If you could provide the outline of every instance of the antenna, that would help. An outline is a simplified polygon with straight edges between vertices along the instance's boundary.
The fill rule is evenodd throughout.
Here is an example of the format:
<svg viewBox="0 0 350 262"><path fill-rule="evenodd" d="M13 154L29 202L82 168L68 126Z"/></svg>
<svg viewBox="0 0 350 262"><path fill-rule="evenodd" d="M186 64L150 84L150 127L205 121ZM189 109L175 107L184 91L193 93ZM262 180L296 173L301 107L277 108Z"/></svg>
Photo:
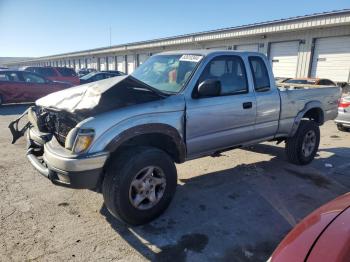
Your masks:
<svg viewBox="0 0 350 262"><path fill-rule="evenodd" d="M112 30L110 25L109 30L109 45L111 48L111 32Z"/></svg>

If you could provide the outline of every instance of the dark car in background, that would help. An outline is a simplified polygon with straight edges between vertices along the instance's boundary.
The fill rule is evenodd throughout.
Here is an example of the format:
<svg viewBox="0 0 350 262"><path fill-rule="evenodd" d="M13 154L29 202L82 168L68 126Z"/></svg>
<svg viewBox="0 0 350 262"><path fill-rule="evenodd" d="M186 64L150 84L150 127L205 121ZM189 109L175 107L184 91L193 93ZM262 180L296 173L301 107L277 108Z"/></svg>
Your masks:
<svg viewBox="0 0 350 262"><path fill-rule="evenodd" d="M83 84L97 81L113 77L123 75L118 72L119 73L117 73L99 72L92 72L80 78L80 83Z"/></svg>
<svg viewBox="0 0 350 262"><path fill-rule="evenodd" d="M78 76L81 77L88 74L92 72L96 72L97 70L93 68L83 68L78 71Z"/></svg>
<svg viewBox="0 0 350 262"><path fill-rule="evenodd" d="M125 73L120 71L114 70L103 70L105 71L100 71L102 72L116 74L121 75L125 75Z"/></svg>
<svg viewBox="0 0 350 262"><path fill-rule="evenodd" d="M79 78L76 73L72 68L62 67L25 67L24 70L27 71L39 74L43 76L48 79L56 81L68 82L74 85L79 85L80 83Z"/></svg>
<svg viewBox="0 0 350 262"><path fill-rule="evenodd" d="M33 102L36 100L53 92L59 91L68 88L72 86L72 84L64 82L53 81L46 78L41 75L34 73L25 71L9 70L0 71L0 105L7 103L29 102Z"/></svg>

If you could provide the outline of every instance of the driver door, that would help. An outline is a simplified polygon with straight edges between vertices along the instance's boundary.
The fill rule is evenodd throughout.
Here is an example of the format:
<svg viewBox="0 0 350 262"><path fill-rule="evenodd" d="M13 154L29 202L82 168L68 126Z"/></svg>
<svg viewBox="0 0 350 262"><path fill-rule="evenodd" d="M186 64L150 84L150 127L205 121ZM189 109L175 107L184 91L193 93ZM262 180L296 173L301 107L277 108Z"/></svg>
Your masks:
<svg viewBox="0 0 350 262"><path fill-rule="evenodd" d="M221 92L219 96L213 97L193 97L186 102L186 138L188 154L189 159L197 156L206 155L222 149L237 146L252 139L253 135L256 115L256 102L254 94L249 91L246 68L241 57L234 55L226 55L213 58L206 66L195 88L194 92L196 92L198 85L203 81L209 79L219 80L221 83Z"/></svg>

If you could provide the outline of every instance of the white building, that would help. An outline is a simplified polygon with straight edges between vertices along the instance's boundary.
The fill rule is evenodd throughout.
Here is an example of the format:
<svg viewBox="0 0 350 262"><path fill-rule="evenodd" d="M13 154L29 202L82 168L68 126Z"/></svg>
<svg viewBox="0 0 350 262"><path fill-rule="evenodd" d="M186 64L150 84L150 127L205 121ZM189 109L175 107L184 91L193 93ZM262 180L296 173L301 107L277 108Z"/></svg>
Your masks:
<svg viewBox="0 0 350 262"><path fill-rule="evenodd" d="M184 49L217 49L246 50L262 52L268 56L272 64L273 70L276 77L320 77L329 78L338 82L350 82L350 9L335 11L290 18L266 22L209 31L127 44L42 57L26 61L8 64L8 66L26 66L33 65L48 66L65 66L77 69L88 67L103 70L119 70L130 74L136 67L144 62L150 55L164 51Z"/></svg>

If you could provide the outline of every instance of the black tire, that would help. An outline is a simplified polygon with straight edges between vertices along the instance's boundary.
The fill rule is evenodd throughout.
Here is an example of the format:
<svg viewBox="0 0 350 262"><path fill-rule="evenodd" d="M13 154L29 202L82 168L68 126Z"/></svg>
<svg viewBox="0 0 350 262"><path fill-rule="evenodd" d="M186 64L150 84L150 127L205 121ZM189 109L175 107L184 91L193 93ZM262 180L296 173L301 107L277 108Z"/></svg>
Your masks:
<svg viewBox="0 0 350 262"><path fill-rule="evenodd" d="M0 95L0 106L2 106L3 102L3 98L1 94Z"/></svg>
<svg viewBox="0 0 350 262"><path fill-rule="evenodd" d="M310 163L314 158L317 152L319 146L320 138L320 133L319 126L314 121L308 120L302 120L295 135L293 137L286 139L286 153L288 161L294 164L299 165L305 165ZM303 146L304 139L309 132L309 131L314 132L315 136L315 145L313 149L310 154L306 155L302 148Z"/></svg>
<svg viewBox="0 0 350 262"><path fill-rule="evenodd" d="M337 124L337 127L339 131L341 131L346 132L350 130L350 129L345 127L341 124Z"/></svg>
<svg viewBox="0 0 350 262"><path fill-rule="evenodd" d="M170 156L163 151L159 149L151 147L134 147L114 156L109 163L106 170L106 174L103 182L102 189L105 204L110 213L115 217L131 225L139 225L144 224L154 219L163 213L170 203L176 190L177 182L177 173L175 165ZM154 206L146 210L141 210L133 206L129 197L129 191L131 187L131 183L140 170L146 167L153 165L159 167L163 172L166 181L166 185L161 198Z"/></svg>

